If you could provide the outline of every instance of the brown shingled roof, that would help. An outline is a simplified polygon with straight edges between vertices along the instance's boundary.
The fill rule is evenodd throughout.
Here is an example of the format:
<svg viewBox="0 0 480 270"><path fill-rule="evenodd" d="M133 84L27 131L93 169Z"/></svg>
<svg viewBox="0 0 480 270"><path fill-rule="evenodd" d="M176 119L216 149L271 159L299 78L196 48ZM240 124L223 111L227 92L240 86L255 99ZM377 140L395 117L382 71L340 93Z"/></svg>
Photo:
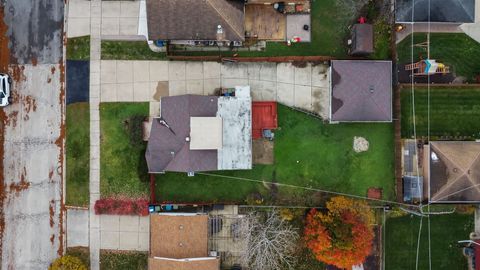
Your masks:
<svg viewBox="0 0 480 270"><path fill-rule="evenodd" d="M217 26L221 25L224 32L225 40L234 41L244 41L244 0L147 0L147 8L148 34L150 40L217 40Z"/></svg>
<svg viewBox="0 0 480 270"><path fill-rule="evenodd" d="M480 202L480 143L476 142L430 142L430 202Z"/></svg>

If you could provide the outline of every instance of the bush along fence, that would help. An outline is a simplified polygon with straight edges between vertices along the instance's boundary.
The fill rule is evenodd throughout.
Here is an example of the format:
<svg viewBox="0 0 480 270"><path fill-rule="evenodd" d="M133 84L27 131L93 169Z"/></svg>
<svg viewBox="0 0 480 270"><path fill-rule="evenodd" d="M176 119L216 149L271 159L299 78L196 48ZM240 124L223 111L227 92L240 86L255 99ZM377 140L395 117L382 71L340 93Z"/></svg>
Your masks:
<svg viewBox="0 0 480 270"><path fill-rule="evenodd" d="M97 200L94 207L95 211L95 214L100 215L100 214L121 215L131 215L146 216L149 214L148 209L149 202L148 199L136 199L102 198L104 199Z"/></svg>

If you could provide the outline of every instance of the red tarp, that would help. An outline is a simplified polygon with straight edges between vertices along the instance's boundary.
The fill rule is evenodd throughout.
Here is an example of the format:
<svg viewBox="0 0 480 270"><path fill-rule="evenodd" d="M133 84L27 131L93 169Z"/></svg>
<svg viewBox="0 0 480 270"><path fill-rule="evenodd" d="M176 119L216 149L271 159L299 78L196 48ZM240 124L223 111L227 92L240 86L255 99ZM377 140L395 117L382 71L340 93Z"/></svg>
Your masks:
<svg viewBox="0 0 480 270"><path fill-rule="evenodd" d="M277 120L277 106L276 102L257 101L252 103L252 138L257 139L262 137L262 130L267 129L275 129L278 127Z"/></svg>

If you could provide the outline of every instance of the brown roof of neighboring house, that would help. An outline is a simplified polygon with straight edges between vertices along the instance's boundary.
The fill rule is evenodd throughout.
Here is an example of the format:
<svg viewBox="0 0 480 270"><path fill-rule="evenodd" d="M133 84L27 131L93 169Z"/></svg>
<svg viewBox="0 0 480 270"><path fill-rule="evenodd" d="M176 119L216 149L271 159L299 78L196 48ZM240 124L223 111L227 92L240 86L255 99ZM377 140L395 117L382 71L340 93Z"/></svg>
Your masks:
<svg viewBox="0 0 480 270"><path fill-rule="evenodd" d="M430 143L430 199L431 202L480 202L480 142L455 142L437 141Z"/></svg>
<svg viewBox="0 0 480 270"><path fill-rule="evenodd" d="M177 259L203 257L208 257L208 215L164 215L154 214L150 216L150 257L160 257Z"/></svg>
<svg viewBox="0 0 480 270"><path fill-rule="evenodd" d="M147 0L147 8L148 34L150 40L217 40L217 26L221 25L223 29L225 37L223 40L236 41L244 41L244 6L245 2L242 0Z"/></svg>
<svg viewBox="0 0 480 270"><path fill-rule="evenodd" d="M332 83L331 104L331 121L348 122L372 122L376 121L383 122L392 122L392 65L390 61L350 60L332 60L331 65L331 79Z"/></svg>
<svg viewBox="0 0 480 270"><path fill-rule="evenodd" d="M186 138L190 136L190 117L212 117L216 116L218 106L217 101L217 97L211 96L183 95L183 96L162 97L161 102L161 115L163 120L170 126L171 130L165 126L161 124L161 120L157 118L153 119L152 126L145 156L147 161L149 172L156 173L166 171L183 172L206 171L217 170L218 164L217 150L191 150Z"/></svg>
<svg viewBox="0 0 480 270"><path fill-rule="evenodd" d="M364 55L369 54L374 52L373 43L373 26L370 24L355 24L352 29L352 44L350 54L355 55Z"/></svg>
<svg viewBox="0 0 480 270"><path fill-rule="evenodd" d="M219 258L203 260L176 261L169 260L158 258L149 258L148 267L149 270L216 270L220 269L220 262Z"/></svg>

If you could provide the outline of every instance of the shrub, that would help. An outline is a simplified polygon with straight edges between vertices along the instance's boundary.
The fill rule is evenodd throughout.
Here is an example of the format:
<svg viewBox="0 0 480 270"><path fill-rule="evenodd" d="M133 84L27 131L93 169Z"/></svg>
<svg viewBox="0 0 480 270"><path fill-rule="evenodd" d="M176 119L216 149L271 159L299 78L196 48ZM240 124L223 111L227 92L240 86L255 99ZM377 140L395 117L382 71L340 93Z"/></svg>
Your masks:
<svg viewBox="0 0 480 270"><path fill-rule="evenodd" d="M149 201L146 199L127 199L109 198L106 198L95 201L95 214L99 215L100 214L130 215L146 216L149 214L148 209Z"/></svg>
<svg viewBox="0 0 480 270"><path fill-rule="evenodd" d="M52 264L49 268L49 270L87 270L87 268L79 258L72 256L68 255L64 255L64 256L57 258Z"/></svg>

